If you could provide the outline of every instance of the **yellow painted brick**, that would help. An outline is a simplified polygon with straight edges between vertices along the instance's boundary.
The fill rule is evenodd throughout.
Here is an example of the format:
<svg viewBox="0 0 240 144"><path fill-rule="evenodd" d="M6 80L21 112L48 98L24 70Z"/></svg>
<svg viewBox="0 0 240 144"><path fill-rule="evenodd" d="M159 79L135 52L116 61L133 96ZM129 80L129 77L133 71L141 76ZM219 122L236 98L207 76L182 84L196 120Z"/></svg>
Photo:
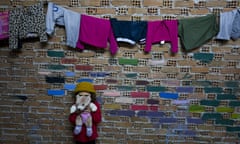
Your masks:
<svg viewBox="0 0 240 144"><path fill-rule="evenodd" d="M103 107L105 109L121 109L121 105L119 104L104 104Z"/></svg>

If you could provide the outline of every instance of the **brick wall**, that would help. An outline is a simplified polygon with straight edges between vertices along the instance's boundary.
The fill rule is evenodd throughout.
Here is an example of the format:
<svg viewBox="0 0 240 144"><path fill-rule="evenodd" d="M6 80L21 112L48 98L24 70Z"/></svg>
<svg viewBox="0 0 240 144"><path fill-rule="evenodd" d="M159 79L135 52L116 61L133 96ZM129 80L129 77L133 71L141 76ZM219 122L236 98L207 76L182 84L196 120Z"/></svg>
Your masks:
<svg viewBox="0 0 240 144"><path fill-rule="evenodd" d="M175 55L171 55L169 51L170 47L167 43L163 45L153 45L151 52L146 55L143 51L144 45L137 45L133 47L121 44L117 55L112 57L107 49L97 49L93 47L89 47L82 52L65 46L65 30L61 27L56 27L55 35L49 39L48 44L42 44L37 40L24 41L21 51L10 51L7 41L1 41L0 48L0 89L1 93L0 100L0 143L7 144L17 143L26 144L47 144L51 143L64 144L73 144L71 133L72 128L68 120L69 111L72 101L72 91L76 83L83 80L92 80L98 92L98 99L101 105L103 120L98 129L100 136L98 140L98 144L137 144L186 143L240 143L240 110L239 93L240 65L239 61L240 45L239 40L222 43L213 39L196 50L186 53L182 50ZM196 4L193 0L72 0L65 1L52 0L52 2L65 6L74 11L103 18L115 17L121 20L142 20L177 19L185 17L193 17L213 13L217 14L240 7L238 0L213 0L207 1L203 0ZM36 3L36 0L13 0L0 2L0 10L3 11L21 5L26 6ZM203 62L200 58L209 58L209 62ZM111 91L117 92L112 96Z"/></svg>

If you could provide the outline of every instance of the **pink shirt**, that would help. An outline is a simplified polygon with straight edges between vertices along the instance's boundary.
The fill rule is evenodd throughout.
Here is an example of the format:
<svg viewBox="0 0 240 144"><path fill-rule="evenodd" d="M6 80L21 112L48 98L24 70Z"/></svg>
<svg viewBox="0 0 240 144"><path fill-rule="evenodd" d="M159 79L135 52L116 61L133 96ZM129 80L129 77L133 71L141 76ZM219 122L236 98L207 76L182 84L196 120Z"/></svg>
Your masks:
<svg viewBox="0 0 240 144"><path fill-rule="evenodd" d="M0 40L4 39L9 38L9 12L7 11L3 12L0 12Z"/></svg>
<svg viewBox="0 0 240 144"><path fill-rule="evenodd" d="M147 32L146 39L146 43L144 51L146 52L150 52L152 44L157 43L161 41L171 42L171 52L173 53L177 53L178 51L178 29L177 20L163 20L161 21L149 21L147 25Z"/></svg>
<svg viewBox="0 0 240 144"><path fill-rule="evenodd" d="M88 44L99 48L107 48L108 44L107 46L108 41L110 44L109 49L111 53L112 54L116 54L118 50L118 46L115 37L114 37L110 21L105 19L95 17L82 14L81 17L80 28L79 32L79 36L77 44L77 48L82 49L84 49L84 44Z"/></svg>

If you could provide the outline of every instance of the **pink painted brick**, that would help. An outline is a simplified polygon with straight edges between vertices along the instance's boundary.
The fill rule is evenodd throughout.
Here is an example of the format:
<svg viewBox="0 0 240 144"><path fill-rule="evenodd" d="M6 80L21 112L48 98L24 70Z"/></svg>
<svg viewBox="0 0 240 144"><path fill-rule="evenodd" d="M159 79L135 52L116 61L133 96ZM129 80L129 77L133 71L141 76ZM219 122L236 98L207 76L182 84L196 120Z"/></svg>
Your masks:
<svg viewBox="0 0 240 144"><path fill-rule="evenodd" d="M135 97L137 97L140 98L138 97L145 98L149 98L150 97L150 93L148 92L132 92L130 93L131 97L137 98Z"/></svg>
<svg viewBox="0 0 240 144"><path fill-rule="evenodd" d="M94 85L95 90L106 90L107 89L107 85Z"/></svg>
<svg viewBox="0 0 240 144"><path fill-rule="evenodd" d="M132 105L131 108L131 110L149 110L149 107L146 105Z"/></svg>
<svg viewBox="0 0 240 144"><path fill-rule="evenodd" d="M76 65L75 68L77 70L88 71L92 71L93 70L93 66L81 65Z"/></svg>

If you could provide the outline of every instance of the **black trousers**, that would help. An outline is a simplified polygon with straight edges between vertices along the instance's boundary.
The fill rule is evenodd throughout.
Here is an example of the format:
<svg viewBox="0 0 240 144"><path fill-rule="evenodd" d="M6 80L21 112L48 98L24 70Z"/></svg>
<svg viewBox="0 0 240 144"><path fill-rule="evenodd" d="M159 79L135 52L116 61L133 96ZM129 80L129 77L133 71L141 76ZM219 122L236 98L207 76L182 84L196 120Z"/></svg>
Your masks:
<svg viewBox="0 0 240 144"><path fill-rule="evenodd" d="M76 142L76 144L96 144L96 141L94 139L93 141L85 142Z"/></svg>

